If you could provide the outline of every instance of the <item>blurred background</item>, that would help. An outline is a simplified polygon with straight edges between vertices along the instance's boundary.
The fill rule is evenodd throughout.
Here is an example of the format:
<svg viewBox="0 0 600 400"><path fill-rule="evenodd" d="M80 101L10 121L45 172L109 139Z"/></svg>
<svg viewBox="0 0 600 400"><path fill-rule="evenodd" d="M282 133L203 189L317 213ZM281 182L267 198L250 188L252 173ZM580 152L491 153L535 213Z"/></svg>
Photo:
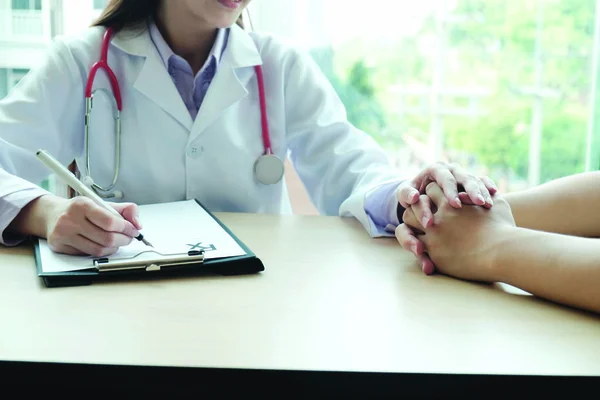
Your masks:
<svg viewBox="0 0 600 400"><path fill-rule="evenodd" d="M403 176L409 176L435 160L456 161L475 173L490 175L504 192L518 190L567 175L598 168L600 159L600 131L596 129L598 114L595 98L598 70L596 59L599 49L597 0L437 0L370 2L335 0L253 0L249 10L253 29L273 33L310 53L334 86L345 105L351 122L374 137L385 149ZM107 0L0 0L0 98L4 97L39 59L48 43L55 35L72 34L86 28L105 6ZM295 210L300 213L315 212L292 170L286 177L291 187ZM51 180L45 183L52 190L57 189Z"/></svg>

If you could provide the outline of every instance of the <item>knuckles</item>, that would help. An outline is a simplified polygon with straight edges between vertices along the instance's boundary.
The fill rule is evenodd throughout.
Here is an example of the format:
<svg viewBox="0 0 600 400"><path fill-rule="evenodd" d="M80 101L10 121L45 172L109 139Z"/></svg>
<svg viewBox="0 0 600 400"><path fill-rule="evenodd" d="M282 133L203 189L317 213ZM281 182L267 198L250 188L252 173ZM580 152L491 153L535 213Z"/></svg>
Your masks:
<svg viewBox="0 0 600 400"><path fill-rule="evenodd" d="M117 238L115 234L109 232L105 232L102 236L100 244L104 247L107 248L114 248L119 247L117 243Z"/></svg>
<svg viewBox="0 0 600 400"><path fill-rule="evenodd" d="M90 210L93 206L93 202L89 199L85 197L81 196L77 196L71 200L71 203L67 210L67 212L73 212L80 211L85 213L85 212Z"/></svg>

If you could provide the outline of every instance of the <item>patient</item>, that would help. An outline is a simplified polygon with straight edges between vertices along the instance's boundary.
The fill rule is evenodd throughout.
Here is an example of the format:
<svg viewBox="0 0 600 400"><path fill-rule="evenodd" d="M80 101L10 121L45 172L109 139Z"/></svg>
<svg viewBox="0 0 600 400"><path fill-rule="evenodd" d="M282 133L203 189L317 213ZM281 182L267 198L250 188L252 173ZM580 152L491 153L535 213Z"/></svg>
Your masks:
<svg viewBox="0 0 600 400"><path fill-rule="evenodd" d="M494 207L490 209L471 206L467 196L459 195L464 205L459 209L450 207L439 186L432 183L426 189L426 195L422 195L420 203L405 210L402 223L396 230L397 239L405 249L412 251L417 257L425 273L430 275L436 270L444 274L467 280L506 283L548 300L600 313L600 240L595 238L600 237L600 172L590 172L562 178L528 190L494 197ZM434 219L425 226L422 225L422 203L434 203Z"/></svg>

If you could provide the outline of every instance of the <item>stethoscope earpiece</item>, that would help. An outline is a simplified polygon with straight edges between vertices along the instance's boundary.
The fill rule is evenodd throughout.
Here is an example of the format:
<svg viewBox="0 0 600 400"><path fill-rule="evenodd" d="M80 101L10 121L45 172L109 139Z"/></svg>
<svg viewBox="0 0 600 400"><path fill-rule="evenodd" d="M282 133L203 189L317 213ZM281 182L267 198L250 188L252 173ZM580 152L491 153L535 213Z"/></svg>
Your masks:
<svg viewBox="0 0 600 400"><path fill-rule="evenodd" d="M115 190L112 194L114 197L114 198L118 199L122 199L124 195L123 196L123 192L119 190Z"/></svg>

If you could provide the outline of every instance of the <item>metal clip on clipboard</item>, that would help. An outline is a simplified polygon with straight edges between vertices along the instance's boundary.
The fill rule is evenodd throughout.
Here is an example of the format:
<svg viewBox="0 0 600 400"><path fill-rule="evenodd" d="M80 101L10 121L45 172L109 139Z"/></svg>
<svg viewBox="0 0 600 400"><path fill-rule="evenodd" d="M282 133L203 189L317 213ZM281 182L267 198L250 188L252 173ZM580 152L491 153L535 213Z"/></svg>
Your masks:
<svg viewBox="0 0 600 400"><path fill-rule="evenodd" d="M200 250L192 250L186 253L172 254L163 254L154 250L144 251L132 257L115 259L103 258L97 258L93 260L93 265L100 273L107 272L130 270L143 269L148 272L155 271L160 271L164 268L181 266L191 264L203 263L204 259L204 251ZM157 253L157 258L147 258L139 261L137 257L145 253Z"/></svg>

